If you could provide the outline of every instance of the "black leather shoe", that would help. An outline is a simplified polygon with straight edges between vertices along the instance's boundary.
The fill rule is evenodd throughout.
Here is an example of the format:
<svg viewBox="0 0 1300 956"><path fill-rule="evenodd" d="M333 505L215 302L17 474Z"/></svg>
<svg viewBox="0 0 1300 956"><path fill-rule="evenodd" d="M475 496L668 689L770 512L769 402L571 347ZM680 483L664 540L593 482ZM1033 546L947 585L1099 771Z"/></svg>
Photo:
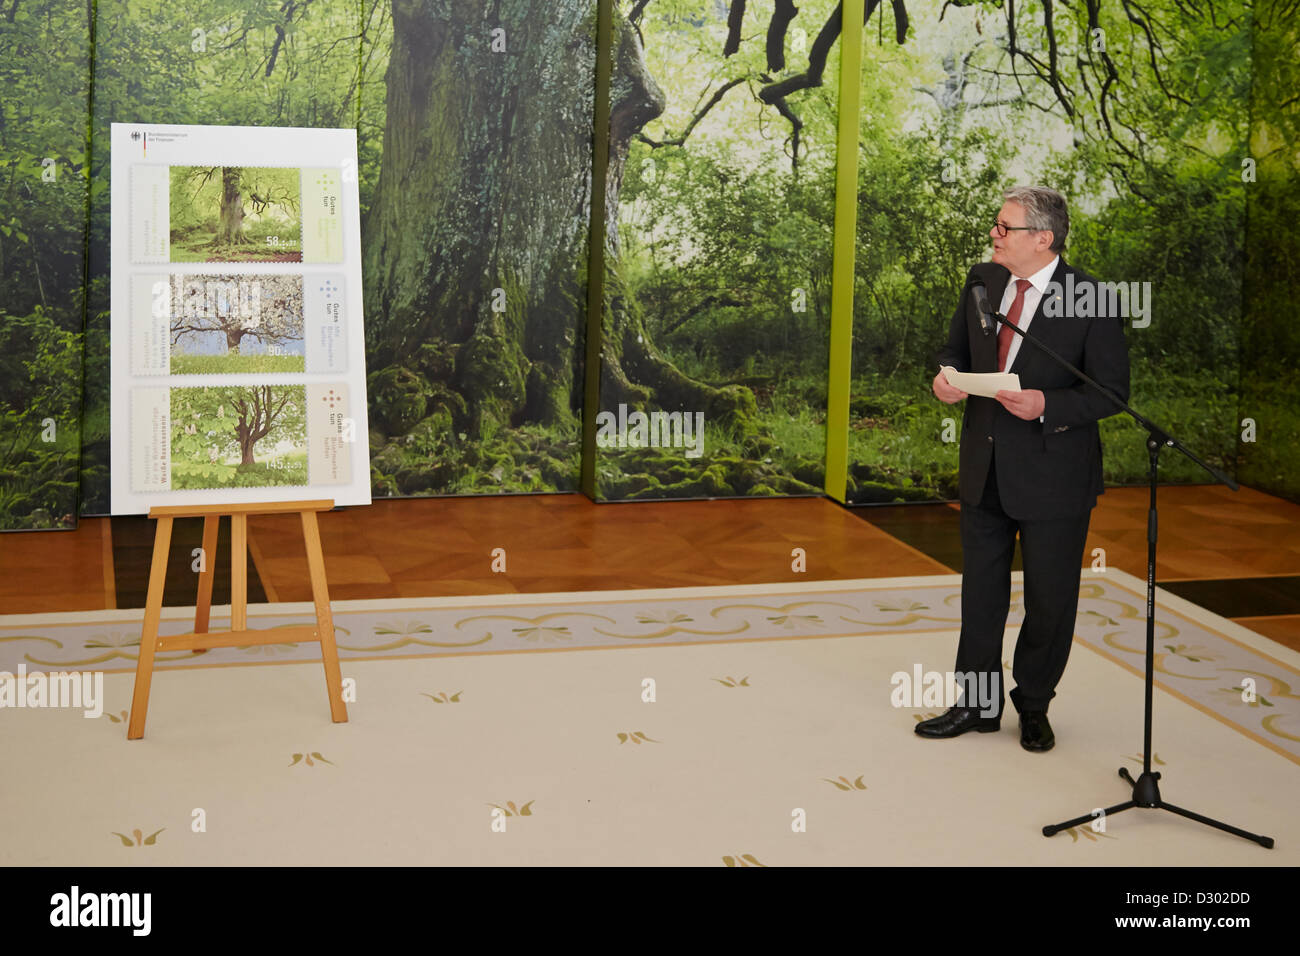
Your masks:
<svg viewBox="0 0 1300 956"><path fill-rule="evenodd" d="M997 732L1000 728L1000 717L987 718L980 716L980 710L976 708L953 707L940 716L916 724L915 731L918 735L929 738L948 738L957 736L972 730L982 733Z"/></svg>
<svg viewBox="0 0 1300 956"><path fill-rule="evenodd" d="M1054 735L1045 711L1024 711L1020 713L1021 744L1024 749L1033 752L1046 752L1054 746Z"/></svg>

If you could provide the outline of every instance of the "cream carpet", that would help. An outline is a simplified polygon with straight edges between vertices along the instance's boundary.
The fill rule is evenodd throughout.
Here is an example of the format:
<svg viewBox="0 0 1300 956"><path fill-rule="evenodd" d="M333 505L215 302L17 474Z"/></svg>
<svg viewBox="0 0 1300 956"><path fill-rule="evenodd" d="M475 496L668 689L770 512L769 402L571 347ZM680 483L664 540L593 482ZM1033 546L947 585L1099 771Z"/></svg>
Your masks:
<svg viewBox="0 0 1300 956"><path fill-rule="evenodd" d="M1157 606L1158 661L1154 749L1164 797L1177 805L1276 838L1273 851L1167 813L1137 809L1046 839L1040 827L1128 799L1116 768L1141 763L1143 582L1114 570L1085 575L1076 645L1050 714L1058 744L1048 755L1024 752L1010 712L1000 733L929 742L911 732L917 720L940 707L895 708L890 675L952 668L958 576L719 588L334 603L345 676L356 682L349 723L331 724L320 664L234 649L185 656L155 675L145 739L125 740L141 611L0 618L0 670L105 669L103 717L87 720L79 709L0 709L1 813L7 824L0 865L867 865L882 864L1133 865L1300 864L1300 822L1293 811L1300 786L1300 655L1167 594ZM250 607L250 626L301 619L305 606ZM1257 700L1241 700L1242 674L1257 682ZM306 656L315 645L284 647L280 657ZM183 612L168 611L171 632L184 630ZM1005 656L1011 658L1018 612L1009 628Z"/></svg>

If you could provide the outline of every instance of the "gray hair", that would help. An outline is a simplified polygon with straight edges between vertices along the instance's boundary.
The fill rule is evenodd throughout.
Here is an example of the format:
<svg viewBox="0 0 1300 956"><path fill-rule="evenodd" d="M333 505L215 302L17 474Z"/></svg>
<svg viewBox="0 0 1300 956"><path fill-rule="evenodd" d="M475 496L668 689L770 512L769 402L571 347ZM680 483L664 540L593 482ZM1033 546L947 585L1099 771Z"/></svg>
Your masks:
<svg viewBox="0 0 1300 956"><path fill-rule="evenodd" d="M1026 212L1026 225L1034 230L1053 232L1053 239L1050 250L1059 253L1064 247L1069 228L1069 217L1065 198L1057 191L1042 186L1019 186L1004 191L1002 199L1020 204Z"/></svg>

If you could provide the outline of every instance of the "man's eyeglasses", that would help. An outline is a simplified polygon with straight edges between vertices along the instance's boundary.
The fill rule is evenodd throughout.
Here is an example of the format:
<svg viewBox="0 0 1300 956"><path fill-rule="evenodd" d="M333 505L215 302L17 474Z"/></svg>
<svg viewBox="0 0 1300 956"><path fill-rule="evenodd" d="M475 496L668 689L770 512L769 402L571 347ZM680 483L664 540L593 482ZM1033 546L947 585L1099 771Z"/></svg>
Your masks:
<svg viewBox="0 0 1300 956"><path fill-rule="evenodd" d="M1022 227L1012 226L1000 220L995 220L995 228L999 237L1005 237L1009 231L1015 231L1019 230L1028 231L1039 231L1032 227L1024 226Z"/></svg>

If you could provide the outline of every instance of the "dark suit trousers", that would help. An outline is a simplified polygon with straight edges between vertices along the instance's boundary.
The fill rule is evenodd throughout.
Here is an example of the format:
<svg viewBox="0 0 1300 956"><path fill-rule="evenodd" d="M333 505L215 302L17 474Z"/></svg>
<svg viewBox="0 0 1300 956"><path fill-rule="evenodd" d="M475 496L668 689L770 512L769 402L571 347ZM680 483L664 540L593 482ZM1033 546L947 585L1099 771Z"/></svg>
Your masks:
<svg viewBox="0 0 1300 956"><path fill-rule="evenodd" d="M1000 715L1004 682L1002 666L1003 636L1010 603L1011 569L1017 533L1020 537L1024 572L1024 620L1014 649L1013 674L1016 686L1009 694L1017 710L1046 710L1063 673L1071 647L1077 609L1083 551L1092 509L1047 520L1018 521L1005 514L997 487L995 462L991 462L982 500L978 506L961 505L961 533L963 550L962 623L955 670L961 674L990 674L979 686L992 688Z"/></svg>

